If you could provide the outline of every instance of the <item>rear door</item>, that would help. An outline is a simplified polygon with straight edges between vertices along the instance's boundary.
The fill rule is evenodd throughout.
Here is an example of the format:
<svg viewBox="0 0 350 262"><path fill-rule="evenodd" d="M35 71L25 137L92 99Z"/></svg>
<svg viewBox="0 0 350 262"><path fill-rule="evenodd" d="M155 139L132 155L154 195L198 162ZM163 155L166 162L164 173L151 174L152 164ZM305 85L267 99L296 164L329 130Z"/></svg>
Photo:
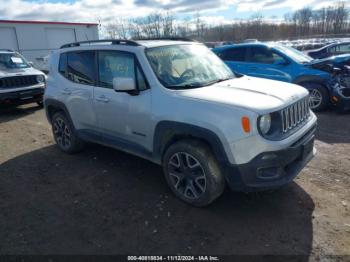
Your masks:
<svg viewBox="0 0 350 262"><path fill-rule="evenodd" d="M59 68L59 73L68 80L66 80L59 83L60 92L59 95L66 106L74 123L75 128L81 130L96 130L97 126L96 115L93 108L93 90L96 80L95 55L95 51L75 51L73 52L62 53L60 57Z"/></svg>
<svg viewBox="0 0 350 262"><path fill-rule="evenodd" d="M233 48L228 48L218 53L218 56L229 66L231 70L238 73L245 74L247 73L246 63L247 49L246 47L231 47Z"/></svg>
<svg viewBox="0 0 350 262"><path fill-rule="evenodd" d="M271 48L264 46L260 46L252 46L249 48L247 60L246 70L246 74L251 76L258 77L287 82L291 82L292 80L291 74L292 70L292 66L286 58Z"/></svg>

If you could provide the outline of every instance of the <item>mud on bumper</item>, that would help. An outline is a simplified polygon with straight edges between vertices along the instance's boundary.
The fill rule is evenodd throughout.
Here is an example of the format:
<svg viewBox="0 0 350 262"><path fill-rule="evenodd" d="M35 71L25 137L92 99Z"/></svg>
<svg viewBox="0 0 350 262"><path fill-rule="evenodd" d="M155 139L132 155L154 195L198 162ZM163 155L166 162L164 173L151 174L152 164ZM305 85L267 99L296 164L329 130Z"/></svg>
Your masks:
<svg viewBox="0 0 350 262"><path fill-rule="evenodd" d="M316 126L314 126L304 137L290 147L283 150L262 153L248 163L241 165L226 165L224 168L225 177L231 189L235 191L241 191L246 192L266 190L279 187L291 182L314 156L316 152L314 145L314 141Z"/></svg>

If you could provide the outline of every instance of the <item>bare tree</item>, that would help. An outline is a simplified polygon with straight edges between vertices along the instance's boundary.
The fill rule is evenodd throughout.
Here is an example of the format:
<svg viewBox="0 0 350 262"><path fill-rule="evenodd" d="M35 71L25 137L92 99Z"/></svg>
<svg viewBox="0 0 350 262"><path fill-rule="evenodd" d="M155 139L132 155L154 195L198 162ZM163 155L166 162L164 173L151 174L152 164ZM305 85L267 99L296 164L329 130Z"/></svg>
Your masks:
<svg viewBox="0 0 350 262"><path fill-rule="evenodd" d="M210 25L197 11L193 16L180 20L176 20L176 15L169 11L161 11L152 13L144 17L140 17L132 19L117 19L106 26L106 30L108 38L134 38L132 39L169 37L178 35L184 37L196 38L201 41L237 41L249 38L257 38L261 40L275 40L285 38L306 37L311 35L344 34L350 34L349 10L346 6L344 0L329 7L317 10L313 10L309 8L304 8L293 13L284 14L284 22L279 23L269 22L259 13L254 14L249 20L242 20L234 22L230 24L221 23L217 25Z"/></svg>

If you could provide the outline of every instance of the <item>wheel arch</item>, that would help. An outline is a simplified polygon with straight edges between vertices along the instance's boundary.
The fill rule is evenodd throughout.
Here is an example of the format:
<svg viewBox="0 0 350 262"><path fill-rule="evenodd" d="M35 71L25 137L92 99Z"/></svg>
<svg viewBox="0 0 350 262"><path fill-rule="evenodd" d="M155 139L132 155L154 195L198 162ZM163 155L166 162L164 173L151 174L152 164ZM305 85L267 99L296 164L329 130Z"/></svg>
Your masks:
<svg viewBox="0 0 350 262"><path fill-rule="evenodd" d="M208 129L201 127L189 124L171 121L163 121L158 123L155 129L154 135L153 146L153 153L156 160L157 158L157 162L162 163L163 156L167 149L173 144L183 139L194 139L199 140L203 142L208 145L214 154L219 163L227 162L228 160L224 147L219 137L212 131Z"/></svg>
<svg viewBox="0 0 350 262"><path fill-rule="evenodd" d="M47 118L50 124L52 123L52 118L55 113L59 112L63 112L72 126L74 128L75 128L73 122L71 118L68 110L66 106L61 102L54 99L48 99L44 101L45 109Z"/></svg>
<svg viewBox="0 0 350 262"><path fill-rule="evenodd" d="M327 84L327 80L319 76L309 75L305 75L297 78L293 81L294 84L301 85L307 83L314 83L322 86L327 89L328 93L329 91L329 89Z"/></svg>

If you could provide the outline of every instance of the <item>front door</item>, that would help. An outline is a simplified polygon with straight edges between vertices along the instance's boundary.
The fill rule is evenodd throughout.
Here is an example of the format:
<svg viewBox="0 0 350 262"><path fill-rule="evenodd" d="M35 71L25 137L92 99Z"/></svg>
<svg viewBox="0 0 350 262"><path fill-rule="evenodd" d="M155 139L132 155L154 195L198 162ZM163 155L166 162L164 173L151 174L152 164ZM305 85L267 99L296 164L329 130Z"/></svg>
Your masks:
<svg viewBox="0 0 350 262"><path fill-rule="evenodd" d="M247 60L246 70L246 74L251 76L264 78L281 81L288 82L292 82L291 71L292 73L292 66L286 59L276 52L270 48L263 46L251 46Z"/></svg>
<svg viewBox="0 0 350 262"><path fill-rule="evenodd" d="M150 121L151 99L151 94L141 69L134 54L125 52L105 50L107 51L98 51L98 83L94 90L94 104L97 116L98 124L100 130L103 135L105 143L126 149L129 147L145 147L149 138L147 135ZM113 78L120 77L133 78L139 93L118 92L113 89Z"/></svg>

